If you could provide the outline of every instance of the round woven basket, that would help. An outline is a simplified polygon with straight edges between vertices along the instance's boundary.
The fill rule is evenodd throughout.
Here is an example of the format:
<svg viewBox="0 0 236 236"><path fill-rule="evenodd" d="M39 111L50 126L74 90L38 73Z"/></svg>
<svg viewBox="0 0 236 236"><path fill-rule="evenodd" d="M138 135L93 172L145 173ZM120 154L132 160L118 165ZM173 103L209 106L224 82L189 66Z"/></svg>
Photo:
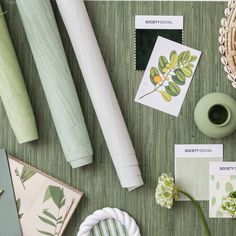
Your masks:
<svg viewBox="0 0 236 236"><path fill-rule="evenodd" d="M222 26L219 31L220 34L219 39L220 46L219 49L220 53L222 54L221 61L224 66L224 69L227 74L227 78L232 82L232 86L236 89L236 2L235 0L231 0L228 2L228 6L225 10L225 16L226 17L221 20L221 26Z"/></svg>

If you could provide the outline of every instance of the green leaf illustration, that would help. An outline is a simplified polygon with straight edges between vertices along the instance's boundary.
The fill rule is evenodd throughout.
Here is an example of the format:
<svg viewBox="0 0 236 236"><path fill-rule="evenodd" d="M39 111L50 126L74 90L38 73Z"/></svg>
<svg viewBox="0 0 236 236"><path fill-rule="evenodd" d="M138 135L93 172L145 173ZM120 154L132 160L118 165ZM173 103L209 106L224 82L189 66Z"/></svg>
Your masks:
<svg viewBox="0 0 236 236"><path fill-rule="evenodd" d="M174 82L179 85L184 85L185 83L185 79L180 78L179 80L179 77L176 75L172 75L172 78L173 82Z"/></svg>
<svg viewBox="0 0 236 236"><path fill-rule="evenodd" d="M47 200L51 198L51 195L50 188L48 187L45 193L43 203L47 201Z"/></svg>
<svg viewBox="0 0 236 236"><path fill-rule="evenodd" d="M158 65L159 71L163 74L164 74L168 71L168 67L167 69L166 66L168 63L168 61L166 57L164 56L160 56Z"/></svg>
<svg viewBox="0 0 236 236"><path fill-rule="evenodd" d="M55 236L55 235L49 232L38 230L37 229L38 232L44 235L51 236Z"/></svg>
<svg viewBox="0 0 236 236"><path fill-rule="evenodd" d="M57 221L57 218L46 209L44 209L43 212L43 214L56 221Z"/></svg>
<svg viewBox="0 0 236 236"><path fill-rule="evenodd" d="M177 69L173 72L175 72L175 74L177 77L179 81L184 82L186 81L186 77L182 70L181 69Z"/></svg>
<svg viewBox="0 0 236 236"><path fill-rule="evenodd" d="M174 82L170 82L169 85L170 86L165 87L166 92L170 95L172 96L176 96L179 95L180 91L181 91L179 86L175 83Z"/></svg>
<svg viewBox="0 0 236 236"><path fill-rule="evenodd" d="M170 61L172 57L175 53L176 54L178 53L174 50L172 50L170 54L169 60L170 58Z"/></svg>
<svg viewBox="0 0 236 236"><path fill-rule="evenodd" d="M160 92L162 96L165 101L169 102L173 99L172 98L166 91L160 91Z"/></svg>
<svg viewBox="0 0 236 236"><path fill-rule="evenodd" d="M64 223L64 220L60 220L56 223L60 224Z"/></svg>
<svg viewBox="0 0 236 236"><path fill-rule="evenodd" d="M159 92L162 96L162 97L166 102L170 102L174 96L178 96L180 94L181 90L180 86L185 85L187 78L193 77L193 70L194 66L191 62L197 60L197 57L191 54L190 50L184 51L178 55L176 51L172 50L169 56L169 62L164 55L159 56L158 66L152 66L150 69L150 79L151 83L155 86L152 90L143 95L138 98L143 99L144 97L149 96L154 93Z"/></svg>
<svg viewBox="0 0 236 236"><path fill-rule="evenodd" d="M21 201L21 200L19 197L16 202L17 209L19 218L20 220L24 214L22 213L20 213Z"/></svg>
<svg viewBox="0 0 236 236"><path fill-rule="evenodd" d="M225 185L225 191L228 193L233 191L233 185L229 182L228 181Z"/></svg>
<svg viewBox="0 0 236 236"><path fill-rule="evenodd" d="M183 61L190 61L191 59L191 54L189 50L187 51L185 51L182 58Z"/></svg>
<svg viewBox="0 0 236 236"><path fill-rule="evenodd" d="M43 216L38 216L43 222L50 225L55 227L57 225L55 224L51 221L46 218L42 217Z"/></svg>
<svg viewBox="0 0 236 236"><path fill-rule="evenodd" d="M59 208L61 208L61 204L64 199L64 190L59 187L51 186L50 187L51 196L54 202L58 207Z"/></svg>
<svg viewBox="0 0 236 236"><path fill-rule="evenodd" d="M16 203L18 211L20 210L21 202L20 198L18 199L17 199Z"/></svg>
<svg viewBox="0 0 236 236"><path fill-rule="evenodd" d="M154 86L155 86L160 83L161 83L162 79L158 70L156 67L151 67L150 72L150 80Z"/></svg>
<svg viewBox="0 0 236 236"><path fill-rule="evenodd" d="M175 52L177 51L172 51L170 55L170 60L171 68L175 68L177 65L179 58L177 53Z"/></svg>
<svg viewBox="0 0 236 236"><path fill-rule="evenodd" d="M65 204L66 199L64 198L60 204L60 208L62 208Z"/></svg>
<svg viewBox="0 0 236 236"><path fill-rule="evenodd" d="M190 76L191 78L193 74L191 68L186 67L182 67L181 70L184 74L185 76L190 78Z"/></svg>
<svg viewBox="0 0 236 236"><path fill-rule="evenodd" d="M16 176L18 176L20 178L23 188L26 189L25 185L23 184L28 180L35 174L36 174L36 171L30 167L26 166L24 166L22 170L21 175L16 167L15 172Z"/></svg>
<svg viewBox="0 0 236 236"><path fill-rule="evenodd" d="M211 204L213 206L214 206L216 202L216 198L214 197L212 197Z"/></svg>
<svg viewBox="0 0 236 236"><path fill-rule="evenodd" d="M198 57L193 55L192 57L191 55L191 60L190 58L189 62L193 62L197 60L198 58Z"/></svg>
<svg viewBox="0 0 236 236"><path fill-rule="evenodd" d="M65 204L65 203L63 203L65 195L64 197L64 192L63 188L61 188L57 186L48 186L48 187L45 193L44 200L43 202L47 201L49 198L53 198L52 199L59 209ZM62 202L63 204L62 206Z"/></svg>
<svg viewBox="0 0 236 236"><path fill-rule="evenodd" d="M29 179L34 175L36 174L36 171L30 167L26 166L24 166L22 171L21 173L21 177L20 175L21 180L23 183L27 181Z"/></svg>
<svg viewBox="0 0 236 236"><path fill-rule="evenodd" d="M194 65L192 63L188 63L186 66L186 67L192 69L190 68L194 68Z"/></svg>

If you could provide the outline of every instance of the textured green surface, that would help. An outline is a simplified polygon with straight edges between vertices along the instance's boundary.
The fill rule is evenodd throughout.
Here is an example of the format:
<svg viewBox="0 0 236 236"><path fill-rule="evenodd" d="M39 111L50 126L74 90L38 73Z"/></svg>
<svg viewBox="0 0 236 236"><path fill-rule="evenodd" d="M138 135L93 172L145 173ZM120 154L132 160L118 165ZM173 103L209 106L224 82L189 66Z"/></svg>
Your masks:
<svg viewBox="0 0 236 236"><path fill-rule="evenodd" d="M198 100L204 95L210 92L217 91L226 92L236 98L235 91L225 77L218 50L218 30L226 3L186 2L86 2L87 7L116 93L136 151L145 183L144 186L130 193L121 188L113 167L109 154L84 83L72 48L54 1L53 4L66 52L84 113L95 154L93 164L73 171L69 164L65 161L36 69L16 6L12 1L0 0L3 5L3 9L8 11L6 18L30 96L37 121L40 139L30 144L18 145L9 124L2 105L0 107L0 147L6 148L10 153L29 163L85 192L86 196L82 200L64 235L68 236L75 235L83 219L95 210L106 206L117 207L127 211L137 220L143 236L203 236L202 226L191 203L184 203L178 202L172 210L161 209L154 202L154 192L158 176L163 172L174 172L174 143L225 143L225 160L235 160L236 147L235 143L236 133L229 137L221 140L212 140L201 134L197 129L193 120L193 111ZM134 71L134 14L172 14L185 16L184 43L203 52L200 63L185 100L180 116L176 118L133 102L136 93L143 73ZM210 219L209 224L214 236L235 235L235 221L221 219L215 220ZM208 203L202 203L203 210L208 215ZM93 82L97 82L95 77Z"/></svg>

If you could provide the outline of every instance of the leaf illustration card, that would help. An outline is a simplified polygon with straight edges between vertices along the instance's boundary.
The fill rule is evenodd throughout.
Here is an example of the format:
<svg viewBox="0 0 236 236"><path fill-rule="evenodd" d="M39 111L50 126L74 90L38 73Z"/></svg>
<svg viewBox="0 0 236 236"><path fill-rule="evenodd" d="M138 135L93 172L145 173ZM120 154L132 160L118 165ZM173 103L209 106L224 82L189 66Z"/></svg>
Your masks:
<svg viewBox="0 0 236 236"><path fill-rule="evenodd" d="M236 203L235 205L236 199L236 162L212 162L210 164L209 187L209 218L236 218Z"/></svg>
<svg viewBox="0 0 236 236"><path fill-rule="evenodd" d="M183 43L183 16L177 16L145 15L136 15L135 18L135 69L144 71L147 65L157 38L159 36L161 36L179 43Z"/></svg>
<svg viewBox="0 0 236 236"><path fill-rule="evenodd" d="M24 236L40 236L44 235L55 236L59 236L63 235L63 232L78 204L83 194L79 191L74 189L51 177L28 165L14 158L10 157L9 162L12 179L15 192L15 196L18 208L18 213Z"/></svg>
<svg viewBox="0 0 236 236"><path fill-rule="evenodd" d="M209 175L209 166L211 162L216 162L223 161L223 144L217 144L211 145L207 144L203 145L202 144L198 145L175 145L175 177L176 185L182 190L187 192L193 196L197 200L201 201L205 200L209 200L209 187L208 183ZM182 195L180 195L180 201L190 200Z"/></svg>
<svg viewBox="0 0 236 236"><path fill-rule="evenodd" d="M191 48L161 37L158 37L152 53L136 96L135 101L142 104L178 117L180 111L185 97L190 84L197 66L201 53L200 51Z"/></svg>

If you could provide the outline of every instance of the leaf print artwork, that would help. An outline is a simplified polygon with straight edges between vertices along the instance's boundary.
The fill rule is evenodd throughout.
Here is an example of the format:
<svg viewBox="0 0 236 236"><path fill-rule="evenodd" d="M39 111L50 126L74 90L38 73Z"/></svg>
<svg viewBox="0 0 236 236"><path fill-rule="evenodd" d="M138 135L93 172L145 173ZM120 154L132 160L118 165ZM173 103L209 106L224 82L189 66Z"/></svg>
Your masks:
<svg viewBox="0 0 236 236"><path fill-rule="evenodd" d="M194 65L192 62L197 61L198 57L194 55L191 55L190 51L188 50L182 52L178 55L174 49L170 54L168 59L164 56L159 56L159 61L157 66L152 66L150 70L150 80L154 87L154 89L138 98L141 99L155 92L161 93L163 99L167 102L171 102L172 98L178 96L181 92L181 87L186 83L186 79L193 77L193 71Z"/></svg>
<svg viewBox="0 0 236 236"><path fill-rule="evenodd" d="M24 166L22 170L21 175L16 167L15 171L16 177L17 175L20 179L23 187L25 190L26 188L24 183L28 180L34 175L36 174L36 171L33 169L27 166Z"/></svg>
<svg viewBox="0 0 236 236"><path fill-rule="evenodd" d="M21 201L20 197L19 200L18 198L16 202L18 213L19 219L21 219L24 214L22 213L20 213Z"/></svg>
<svg viewBox="0 0 236 236"><path fill-rule="evenodd" d="M64 193L64 189L56 186L53 186L49 185L45 193L43 203L44 203L50 199L52 199L53 202L56 206L58 210L57 214L56 215L50 212L49 209L43 209L42 214L43 215L38 215L39 219L44 223L52 227L52 231L50 232L42 230L38 230L38 232L42 234L42 235L55 236L59 235L60 229L63 223L64 223L64 219L66 215L63 217L60 213L61 208L64 206L66 201ZM60 224L60 228L59 226Z"/></svg>

